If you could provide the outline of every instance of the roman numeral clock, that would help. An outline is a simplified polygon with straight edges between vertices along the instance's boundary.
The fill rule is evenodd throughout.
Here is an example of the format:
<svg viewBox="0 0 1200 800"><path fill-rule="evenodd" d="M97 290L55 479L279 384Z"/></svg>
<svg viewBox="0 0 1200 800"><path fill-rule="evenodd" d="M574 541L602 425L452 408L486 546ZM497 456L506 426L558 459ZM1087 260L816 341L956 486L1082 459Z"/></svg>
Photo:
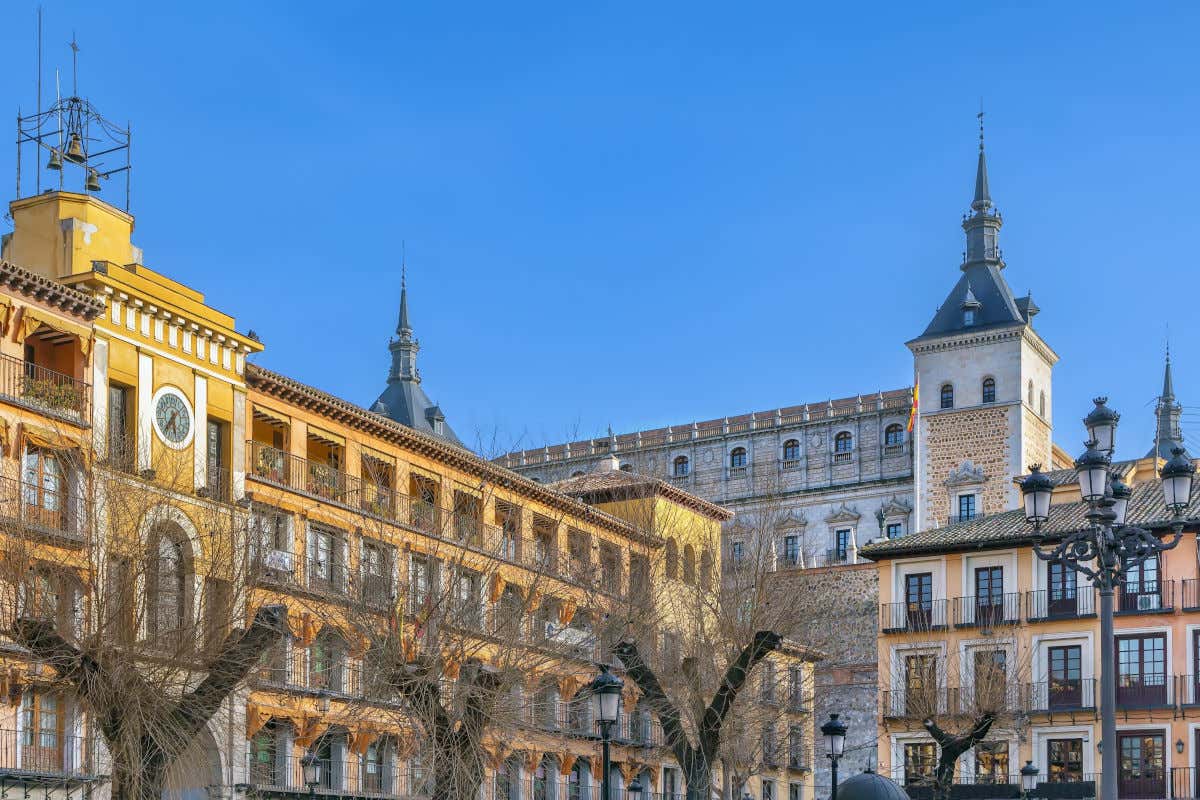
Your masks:
<svg viewBox="0 0 1200 800"><path fill-rule="evenodd" d="M190 444L194 431L192 409L187 397L177 388L170 386L163 386L155 392L152 403L154 430L161 441L172 449L181 449Z"/></svg>

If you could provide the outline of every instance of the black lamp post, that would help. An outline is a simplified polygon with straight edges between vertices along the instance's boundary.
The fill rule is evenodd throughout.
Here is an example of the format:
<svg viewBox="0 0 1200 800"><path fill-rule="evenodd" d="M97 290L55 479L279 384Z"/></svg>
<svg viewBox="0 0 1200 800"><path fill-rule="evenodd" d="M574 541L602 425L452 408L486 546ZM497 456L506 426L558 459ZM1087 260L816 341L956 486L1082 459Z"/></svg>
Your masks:
<svg viewBox="0 0 1200 800"><path fill-rule="evenodd" d="M321 764L319 759L310 751L300 759L302 770L304 783L308 788L310 798L314 796L316 786L320 783L321 771Z"/></svg>
<svg viewBox="0 0 1200 800"><path fill-rule="evenodd" d="M591 689L593 716L600 726L603 752L602 795L601 800L612 800L610 793L610 774L611 770L610 755L611 728L618 718L623 681L609 672L607 665L601 665L601 671L591 683Z"/></svg>
<svg viewBox="0 0 1200 800"><path fill-rule="evenodd" d="M831 762L831 800L836 800L838 785L838 761L843 756L847 726L839 720L839 714L831 714L829 720L821 726L821 731L826 743L826 754Z"/></svg>
<svg viewBox="0 0 1200 800"><path fill-rule="evenodd" d="M635 776L626 789L627 795L627 800L642 800L643 788L639 778Z"/></svg>
<svg viewBox="0 0 1200 800"><path fill-rule="evenodd" d="M1021 781L1021 788L1022 798L1027 798L1029 794L1036 788L1039 771L1037 767L1033 765L1032 760L1027 760L1025 765L1020 769Z"/></svg>
<svg viewBox="0 0 1200 800"><path fill-rule="evenodd" d="M1172 448L1172 457L1159 472L1165 506L1171 515L1172 538L1162 541L1152 531L1124 523L1132 490L1109 472L1119 414L1107 407L1106 398L1100 397L1084 421L1090 437L1084 454L1075 461L1081 497L1088 506L1086 528L1065 534L1048 549L1043 549L1042 526L1049 520L1053 483L1034 465L1021 487L1027 521L1033 525L1034 552L1041 560L1067 567L1090 578L1100 593L1101 642L1101 708L1103 742L1116 742L1115 644L1113 619L1115 587L1123 582L1127 570L1175 547L1181 540L1195 469L1182 447ZM1116 800L1117 746L1102 748L1101 800Z"/></svg>

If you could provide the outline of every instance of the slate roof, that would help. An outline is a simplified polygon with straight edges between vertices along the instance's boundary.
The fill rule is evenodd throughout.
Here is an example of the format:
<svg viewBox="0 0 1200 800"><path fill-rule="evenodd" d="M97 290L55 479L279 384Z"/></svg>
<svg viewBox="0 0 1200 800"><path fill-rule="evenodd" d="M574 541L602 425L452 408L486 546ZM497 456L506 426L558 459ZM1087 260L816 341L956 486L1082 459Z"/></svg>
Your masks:
<svg viewBox="0 0 1200 800"><path fill-rule="evenodd" d="M903 537L867 545L859 550L859 555L872 560L877 560L911 555L1008 548L1032 543L1032 527L1026 522L1022 508L991 516L980 517L969 521L911 534ZM1160 484L1157 480L1148 480L1134 486L1127 517L1127 523L1149 528L1167 528L1172 520L1166 509ZM1086 525L1087 504L1082 502L1052 505L1049 521L1042 528L1042 534L1051 539L1083 529ZM1195 481L1192 488L1190 511L1185 523L1192 527L1200 522L1200 481Z"/></svg>
<svg viewBox="0 0 1200 800"><path fill-rule="evenodd" d="M388 417L397 422L427 434L439 437L459 446L464 446L448 423L444 422L444 415L428 396L418 381L409 379L402 379L391 382L372 405L370 410ZM433 424L435 415L441 415L443 420L441 434L436 431Z"/></svg>
<svg viewBox="0 0 1200 800"><path fill-rule="evenodd" d="M550 489L579 499L590 504L598 502L625 499L656 493L718 521L727 521L735 515L730 511L683 490L666 481L618 469L596 471L548 484Z"/></svg>
<svg viewBox="0 0 1200 800"><path fill-rule="evenodd" d="M955 333L989 328L1011 326L1024 326L1027 321L1000 270L997 262L979 262L966 265L961 276L949 293L924 331L914 342ZM962 304L969 291L980 304L975 315L975 324L968 327L963 324Z"/></svg>

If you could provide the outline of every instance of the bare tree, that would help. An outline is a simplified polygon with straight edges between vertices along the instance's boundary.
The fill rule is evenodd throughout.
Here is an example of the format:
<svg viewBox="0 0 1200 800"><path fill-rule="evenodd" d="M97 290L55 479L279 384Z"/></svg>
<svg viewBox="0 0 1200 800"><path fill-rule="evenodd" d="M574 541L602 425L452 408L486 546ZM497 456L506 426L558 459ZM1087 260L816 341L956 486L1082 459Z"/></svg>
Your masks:
<svg viewBox="0 0 1200 800"><path fill-rule="evenodd" d="M897 656L886 677L890 688L884 690L883 713L888 723L912 726L919 723L936 745L936 755L932 758L917 745L905 768L910 777L921 775L919 781L931 787L936 798L948 798L954 781L957 763L960 757L985 740L994 729L1019 729L1027 724L1025 709L1028 685L1029 655L1014 639L996 635L986 627L984 641L974 641L960 652L945 653L938 642L930 642L928 648L916 647ZM975 607L975 615L1000 614L991 606ZM1001 777L984 774L978 777L985 780Z"/></svg>
<svg viewBox="0 0 1200 800"><path fill-rule="evenodd" d="M246 512L234 504L194 496L192 455L166 451L159 455L151 470L140 476L128 473L125 442L113 442L104 460L62 434L28 447L15 503L0 518L0 577L3 632L29 653L33 687L39 691L70 692L102 737L111 763L113 796L125 800L159 800L170 768L249 674L283 629L284 609L275 605L251 606L246 591ZM212 486L213 491L228 499L228 486Z"/></svg>

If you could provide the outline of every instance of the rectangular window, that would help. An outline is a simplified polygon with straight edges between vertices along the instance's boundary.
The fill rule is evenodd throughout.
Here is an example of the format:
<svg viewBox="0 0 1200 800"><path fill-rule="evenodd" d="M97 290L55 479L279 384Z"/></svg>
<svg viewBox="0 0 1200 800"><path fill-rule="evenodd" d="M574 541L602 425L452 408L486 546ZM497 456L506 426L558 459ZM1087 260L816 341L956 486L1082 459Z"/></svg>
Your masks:
<svg viewBox="0 0 1200 800"><path fill-rule="evenodd" d="M980 742L974 746L976 769L976 782L980 784L1003 784L1009 781L1009 751L1008 742L1000 742Z"/></svg>
<svg viewBox="0 0 1200 800"><path fill-rule="evenodd" d="M958 496L958 514L957 521L961 522L974 519L976 515L976 494L964 494Z"/></svg>
<svg viewBox="0 0 1200 800"><path fill-rule="evenodd" d="M481 542L481 522L482 516L481 509L482 505L480 499L471 494L457 490L454 496L454 518L455 534L459 541L478 546Z"/></svg>
<svg viewBox="0 0 1200 800"><path fill-rule="evenodd" d="M435 573L433 561L428 556L414 555L410 559L409 572L409 597L410 613L421 615L427 613L433 602L432 594L435 583Z"/></svg>
<svg viewBox="0 0 1200 800"><path fill-rule="evenodd" d="M1071 782L1078 782L1083 780L1083 740L1078 738L1047 739L1047 752L1048 778L1050 783Z"/></svg>
<svg viewBox="0 0 1200 800"><path fill-rule="evenodd" d="M906 655L905 662L905 710L908 715L921 718L941 711L937 706L937 684L936 657L932 654Z"/></svg>
<svg viewBox="0 0 1200 800"><path fill-rule="evenodd" d="M344 569L343 540L334 530L311 525L309 533L309 555L308 559L309 577L309 589L339 592L343 590L345 576Z"/></svg>
<svg viewBox="0 0 1200 800"><path fill-rule="evenodd" d="M22 717L21 758L20 769L35 771L58 771L63 765L64 712L62 695L53 692L29 690L22 695L21 712Z"/></svg>
<svg viewBox="0 0 1200 800"><path fill-rule="evenodd" d="M208 419L206 425L206 487L212 496L218 499L228 499L229 495L226 486L226 480L224 466L224 448L226 425L219 421Z"/></svg>
<svg viewBox="0 0 1200 800"><path fill-rule="evenodd" d="M925 783L933 778L936 761L936 745L932 742L920 742L904 744L904 780L906 784L916 784Z"/></svg>
<svg viewBox="0 0 1200 800"><path fill-rule="evenodd" d="M115 468L124 471L132 471L136 460L134 456L135 450L130 431L129 421L131 410L131 390L127 387L110 382L108 394L107 443L107 453L110 464Z"/></svg>
<svg viewBox="0 0 1200 800"><path fill-rule="evenodd" d="M1003 568L998 566L989 566L975 569L975 620L976 624L987 627L999 624L1004 620L1004 599Z"/></svg>
<svg viewBox="0 0 1200 800"><path fill-rule="evenodd" d="M1167 705L1167 684L1165 651L1166 634L1148 634L1143 635L1118 636L1116 640L1117 676L1117 702L1119 707L1143 708Z"/></svg>
<svg viewBox="0 0 1200 800"><path fill-rule="evenodd" d="M30 447L23 457L21 483L22 519L27 523L60 531L66 530L67 488L63 467L58 454L53 450Z"/></svg>
<svg viewBox="0 0 1200 800"><path fill-rule="evenodd" d="M978 710L1002 710L1008 708L1007 697L1007 652L1001 649L989 650L980 649L974 652L973 669L975 704Z"/></svg>
<svg viewBox="0 0 1200 800"><path fill-rule="evenodd" d="M789 726L789 760L788 767L792 769L799 769L807 767L805 727L801 725L794 724Z"/></svg>
<svg viewBox="0 0 1200 800"><path fill-rule="evenodd" d="M1048 600L1047 605L1047 614L1052 617L1061 616L1075 616L1079 610L1077 588L1077 575L1076 571L1060 563L1049 563L1047 569Z"/></svg>
<svg viewBox="0 0 1200 800"><path fill-rule="evenodd" d="M789 789L788 800L803 800L803 784L792 782L794 783L789 783Z"/></svg>
<svg viewBox="0 0 1200 800"><path fill-rule="evenodd" d="M557 569L557 524L548 518L535 516L533 522L535 558L536 566L546 571L552 572Z"/></svg>
<svg viewBox="0 0 1200 800"><path fill-rule="evenodd" d="M600 553L600 564L602 588L607 592L615 595L620 594L622 578L621 559L620 549L609 543L602 543Z"/></svg>
<svg viewBox="0 0 1200 800"><path fill-rule="evenodd" d="M761 779L761 800L775 800L775 783L773 780Z"/></svg>
<svg viewBox="0 0 1200 800"><path fill-rule="evenodd" d="M795 534L784 535L783 544L783 560L786 565L793 566L798 565L800 558L800 537Z"/></svg>
<svg viewBox="0 0 1200 800"><path fill-rule="evenodd" d="M1165 796L1165 736L1160 732L1120 733L1118 756L1119 773L1118 780L1118 796L1122 798L1156 798ZM1122 701L1118 695L1118 705Z"/></svg>
<svg viewBox="0 0 1200 800"><path fill-rule="evenodd" d="M733 541L731 544L731 559L735 565L742 563L745 556L745 544L741 541Z"/></svg>
<svg viewBox="0 0 1200 800"><path fill-rule="evenodd" d="M905 576L906 623L908 627L920 629L929 627L932 623L932 573L913 573Z"/></svg>
<svg viewBox="0 0 1200 800"><path fill-rule="evenodd" d="M452 597L456 619L455 623L465 628L478 629L481 625L481 575L474 571L459 568L454 576L454 584L452 588Z"/></svg>
<svg viewBox="0 0 1200 800"><path fill-rule="evenodd" d="M837 561L845 561L848 555L851 530L849 529L838 529L835 534L835 556Z"/></svg>
<svg viewBox="0 0 1200 800"><path fill-rule="evenodd" d="M1051 710L1082 707L1081 645L1051 647L1047 649L1048 669L1048 708Z"/></svg>
<svg viewBox="0 0 1200 800"><path fill-rule="evenodd" d="M495 524L500 532L500 557L510 561L516 561L519 555L521 512L518 506L496 499L494 508Z"/></svg>
<svg viewBox="0 0 1200 800"><path fill-rule="evenodd" d="M903 535L903 523L889 523L886 527L886 534L888 539L898 538Z"/></svg>
<svg viewBox="0 0 1200 800"><path fill-rule="evenodd" d="M390 547L380 542L364 538L362 543L361 570L361 598L363 602L375 608L388 608L392 602L392 587L391 583L392 561Z"/></svg>
<svg viewBox="0 0 1200 800"><path fill-rule="evenodd" d="M1126 571L1126 578L1121 591L1119 611L1144 611L1160 609L1162 604L1160 577L1160 568L1158 557L1154 556L1143 561L1129 564Z"/></svg>

